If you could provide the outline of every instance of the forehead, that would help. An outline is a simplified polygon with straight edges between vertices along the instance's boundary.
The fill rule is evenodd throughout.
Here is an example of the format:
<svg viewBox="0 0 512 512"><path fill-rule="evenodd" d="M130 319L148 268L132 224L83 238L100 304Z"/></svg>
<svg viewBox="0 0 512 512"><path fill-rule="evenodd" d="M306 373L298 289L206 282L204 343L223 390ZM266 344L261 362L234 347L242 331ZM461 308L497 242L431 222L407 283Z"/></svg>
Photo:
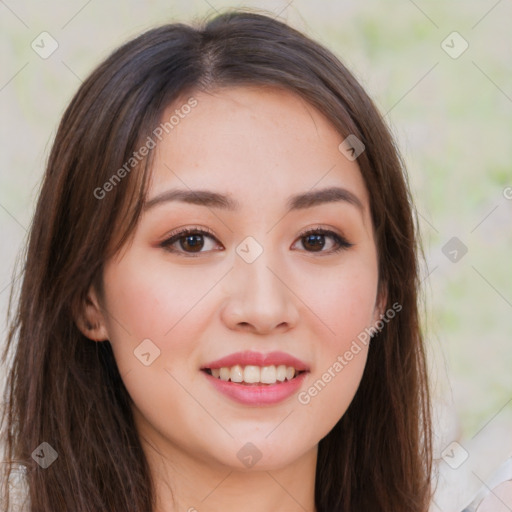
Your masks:
<svg viewBox="0 0 512 512"><path fill-rule="evenodd" d="M245 87L225 87L208 93L198 92L192 94L198 105L191 109L181 109L187 100L179 100L166 109L162 117L162 123L174 116L175 125L157 146L148 198L168 188L209 189L245 199L244 204L260 208L262 200L269 201L313 189L334 186L342 186L357 195L368 214L368 197L362 176L356 161L350 161L337 149L343 138L324 115L297 95L281 88Z"/></svg>

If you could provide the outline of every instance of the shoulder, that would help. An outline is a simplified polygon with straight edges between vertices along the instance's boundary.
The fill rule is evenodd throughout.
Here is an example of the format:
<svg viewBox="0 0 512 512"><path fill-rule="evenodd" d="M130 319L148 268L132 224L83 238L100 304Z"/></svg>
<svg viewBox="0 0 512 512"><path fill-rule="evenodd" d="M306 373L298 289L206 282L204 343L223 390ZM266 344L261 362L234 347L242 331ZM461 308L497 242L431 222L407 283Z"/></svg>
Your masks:
<svg viewBox="0 0 512 512"><path fill-rule="evenodd" d="M492 477L481 489L470 505L463 510L463 512L508 512L512 510L512 458L509 458Z"/></svg>

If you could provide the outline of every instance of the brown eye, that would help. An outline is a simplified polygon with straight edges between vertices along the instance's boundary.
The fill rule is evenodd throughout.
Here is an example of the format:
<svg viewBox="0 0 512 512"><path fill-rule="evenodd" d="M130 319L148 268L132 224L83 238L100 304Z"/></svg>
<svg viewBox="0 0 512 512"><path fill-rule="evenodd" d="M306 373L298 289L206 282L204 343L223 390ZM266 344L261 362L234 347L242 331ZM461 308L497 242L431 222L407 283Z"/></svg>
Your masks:
<svg viewBox="0 0 512 512"><path fill-rule="evenodd" d="M325 245L325 235L319 234L311 234L303 237L303 245L307 250L316 251L321 251Z"/></svg>
<svg viewBox="0 0 512 512"><path fill-rule="evenodd" d="M299 240L302 242L302 246L307 252L330 253L334 253L353 246L353 244L349 243L346 239L339 235L334 231L317 228L303 233ZM323 249L327 246L327 250Z"/></svg>
<svg viewBox="0 0 512 512"><path fill-rule="evenodd" d="M187 228L174 234L164 241L160 243L161 247L168 251L182 255L198 255L202 252L209 252L218 245L215 237L209 232L203 229L195 229Z"/></svg>
<svg viewBox="0 0 512 512"><path fill-rule="evenodd" d="M192 252L197 252L201 250L204 245L203 235L199 234L194 234L192 235L188 235L179 239L179 243L182 249L186 251L189 250Z"/></svg>

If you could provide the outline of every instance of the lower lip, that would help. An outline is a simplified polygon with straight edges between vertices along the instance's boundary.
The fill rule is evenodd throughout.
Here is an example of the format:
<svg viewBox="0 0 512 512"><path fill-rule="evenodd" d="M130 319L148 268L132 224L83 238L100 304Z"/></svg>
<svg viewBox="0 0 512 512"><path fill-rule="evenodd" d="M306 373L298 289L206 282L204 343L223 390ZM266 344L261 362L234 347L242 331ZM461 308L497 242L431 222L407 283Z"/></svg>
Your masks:
<svg viewBox="0 0 512 512"><path fill-rule="evenodd" d="M302 384L307 372L304 372L291 380L269 385L246 385L229 381L224 381L218 378L212 376L205 372L202 372L217 390L235 401L247 405L269 405L278 403L285 400L297 392Z"/></svg>

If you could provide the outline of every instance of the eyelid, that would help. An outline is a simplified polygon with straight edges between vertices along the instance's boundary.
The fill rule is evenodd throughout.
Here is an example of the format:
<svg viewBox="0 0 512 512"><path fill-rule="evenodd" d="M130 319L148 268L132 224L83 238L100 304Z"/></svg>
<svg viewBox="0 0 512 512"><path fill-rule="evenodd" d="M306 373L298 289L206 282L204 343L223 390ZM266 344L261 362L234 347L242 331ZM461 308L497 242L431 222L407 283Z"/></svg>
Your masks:
<svg viewBox="0 0 512 512"><path fill-rule="evenodd" d="M217 239L214 233L210 228L197 225L188 226L177 228L166 235L163 241L164 242L168 241L171 238L176 235L181 235L190 232L203 234L207 234L213 238Z"/></svg>
<svg viewBox="0 0 512 512"><path fill-rule="evenodd" d="M318 231L321 231L325 233L334 234L341 238L345 238L343 234L336 229L336 228L325 225L320 224L316 224L307 228L305 228L299 233L298 238L302 237L310 233L314 233Z"/></svg>

